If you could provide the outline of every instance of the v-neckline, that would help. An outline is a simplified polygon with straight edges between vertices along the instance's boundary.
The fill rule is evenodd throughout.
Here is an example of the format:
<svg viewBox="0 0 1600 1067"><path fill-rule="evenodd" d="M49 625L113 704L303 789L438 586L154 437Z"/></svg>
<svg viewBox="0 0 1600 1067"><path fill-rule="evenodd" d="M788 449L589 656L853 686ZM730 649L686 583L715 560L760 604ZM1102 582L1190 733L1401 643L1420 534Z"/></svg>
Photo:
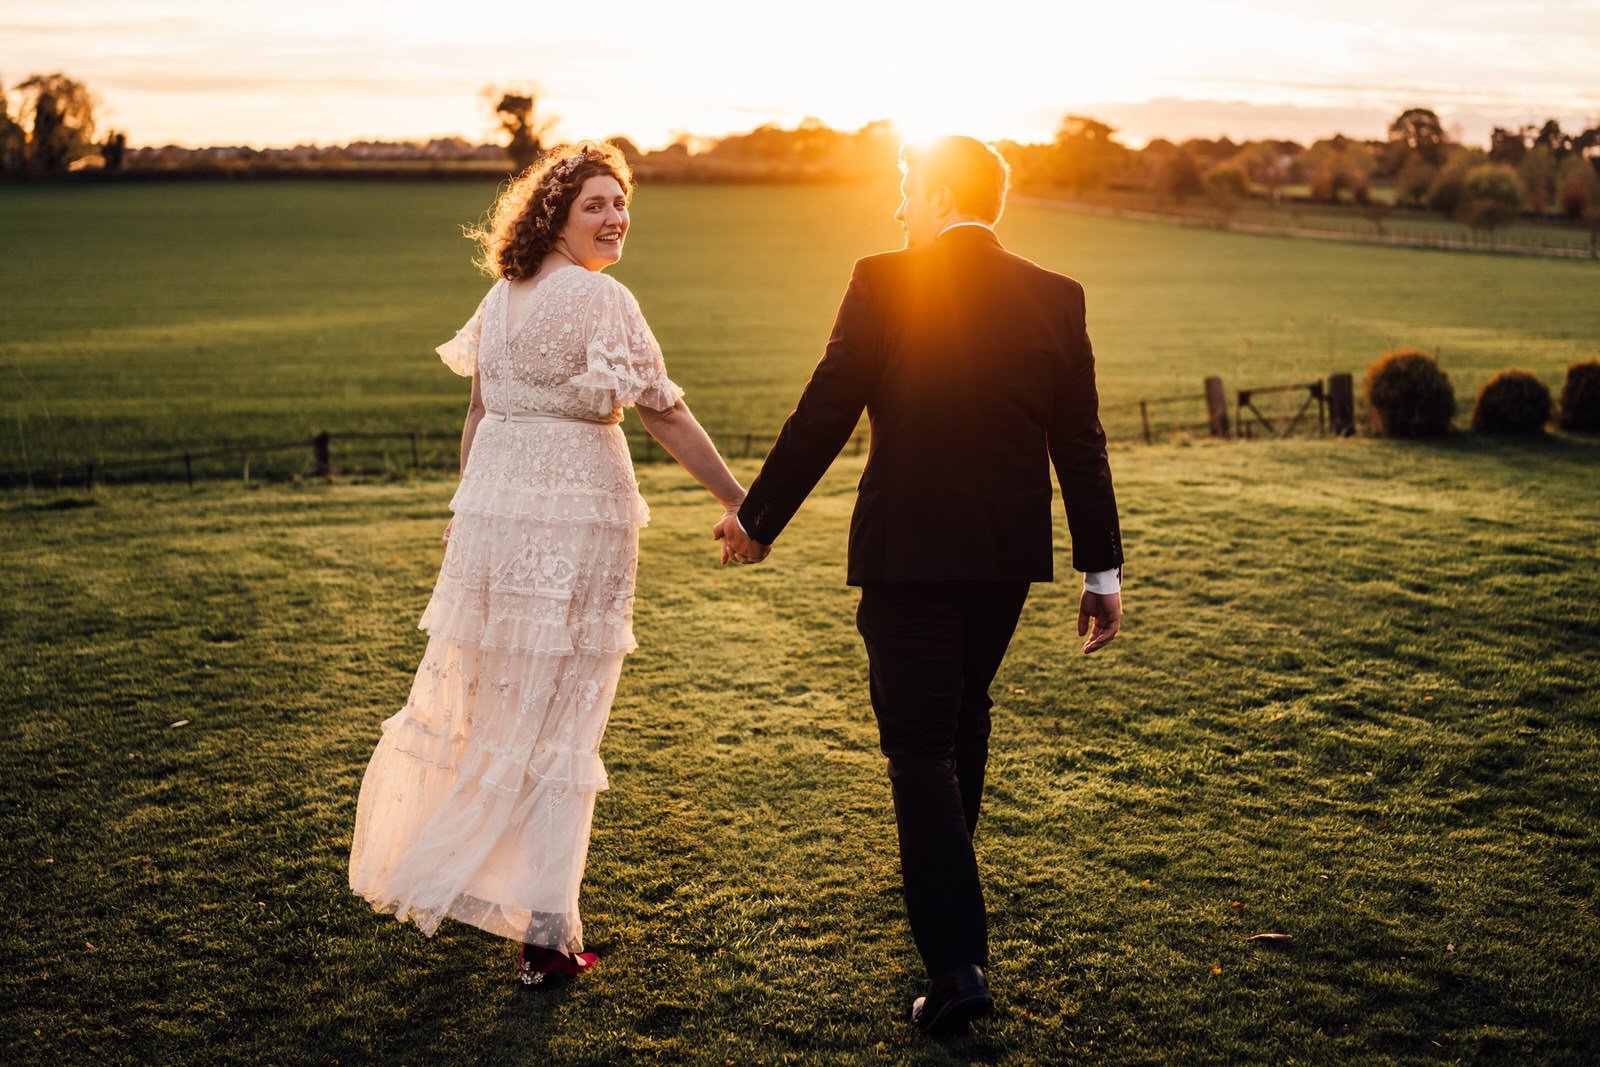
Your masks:
<svg viewBox="0 0 1600 1067"><path fill-rule="evenodd" d="M504 288L502 314L502 326L508 347L523 331L533 317L537 306L536 299L538 291L548 286L557 274L570 269L587 270L579 264L574 263L555 268L530 289L528 309L513 331L510 322L510 281L505 281Z"/></svg>

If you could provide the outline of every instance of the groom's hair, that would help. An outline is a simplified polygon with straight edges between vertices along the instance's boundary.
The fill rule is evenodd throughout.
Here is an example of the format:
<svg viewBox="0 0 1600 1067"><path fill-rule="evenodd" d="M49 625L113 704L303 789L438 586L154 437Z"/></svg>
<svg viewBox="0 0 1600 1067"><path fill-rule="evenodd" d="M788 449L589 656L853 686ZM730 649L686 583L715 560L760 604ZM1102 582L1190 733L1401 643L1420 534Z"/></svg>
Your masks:
<svg viewBox="0 0 1600 1067"><path fill-rule="evenodd" d="M919 144L907 142L900 148L899 165L903 174L916 170L926 188L930 190L943 186L950 188L958 212L994 223L1001 216L1010 182L1010 168L998 150L971 137L952 135Z"/></svg>

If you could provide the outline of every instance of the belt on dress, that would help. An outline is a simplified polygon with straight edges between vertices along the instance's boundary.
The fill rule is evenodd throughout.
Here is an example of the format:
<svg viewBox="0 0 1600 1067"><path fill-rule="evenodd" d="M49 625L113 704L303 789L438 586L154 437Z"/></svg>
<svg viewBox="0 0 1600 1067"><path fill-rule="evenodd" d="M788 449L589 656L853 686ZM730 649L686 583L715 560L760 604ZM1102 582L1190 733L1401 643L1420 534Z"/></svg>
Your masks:
<svg viewBox="0 0 1600 1067"><path fill-rule="evenodd" d="M575 423L595 425L605 425L595 420L540 411L499 411L485 408L485 417L507 422L530 423Z"/></svg>

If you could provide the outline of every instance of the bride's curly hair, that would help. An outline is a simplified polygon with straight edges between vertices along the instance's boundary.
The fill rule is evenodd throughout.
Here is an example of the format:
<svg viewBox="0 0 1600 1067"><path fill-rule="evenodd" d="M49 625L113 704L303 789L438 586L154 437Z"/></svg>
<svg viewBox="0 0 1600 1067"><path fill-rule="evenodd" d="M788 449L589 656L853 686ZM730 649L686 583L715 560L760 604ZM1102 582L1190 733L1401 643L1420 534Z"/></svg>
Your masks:
<svg viewBox="0 0 1600 1067"><path fill-rule="evenodd" d="M570 208L588 178L603 174L615 178L630 201L634 186L631 169L620 149L610 143L586 140L552 150L504 186L484 221L465 232L480 245L475 264L492 277L513 280L535 274L566 223Z"/></svg>

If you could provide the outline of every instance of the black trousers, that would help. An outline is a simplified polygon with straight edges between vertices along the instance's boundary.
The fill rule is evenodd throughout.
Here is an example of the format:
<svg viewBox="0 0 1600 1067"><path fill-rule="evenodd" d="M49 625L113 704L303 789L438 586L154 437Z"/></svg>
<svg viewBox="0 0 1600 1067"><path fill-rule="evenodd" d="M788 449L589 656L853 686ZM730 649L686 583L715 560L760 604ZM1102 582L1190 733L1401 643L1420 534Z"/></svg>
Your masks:
<svg viewBox="0 0 1600 1067"><path fill-rule="evenodd" d="M988 965L987 922L972 840L979 816L990 732L990 687L1015 629L1029 589L1027 582L863 583L857 621L869 658L870 692L892 788L908 917L913 937L931 978L961 964Z"/></svg>

